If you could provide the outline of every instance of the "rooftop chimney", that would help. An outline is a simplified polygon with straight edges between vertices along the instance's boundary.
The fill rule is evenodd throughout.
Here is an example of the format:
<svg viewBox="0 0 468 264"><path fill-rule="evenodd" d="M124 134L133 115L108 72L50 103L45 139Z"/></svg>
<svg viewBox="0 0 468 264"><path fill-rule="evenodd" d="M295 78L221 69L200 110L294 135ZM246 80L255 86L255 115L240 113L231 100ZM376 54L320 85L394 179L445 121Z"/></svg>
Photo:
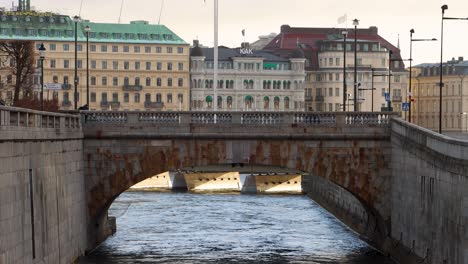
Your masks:
<svg viewBox="0 0 468 264"><path fill-rule="evenodd" d="M464 61L464 57L460 56L459 55L458 60L459 62L463 62Z"/></svg>
<svg viewBox="0 0 468 264"><path fill-rule="evenodd" d="M199 46L199 40L193 40L193 47L195 47Z"/></svg>

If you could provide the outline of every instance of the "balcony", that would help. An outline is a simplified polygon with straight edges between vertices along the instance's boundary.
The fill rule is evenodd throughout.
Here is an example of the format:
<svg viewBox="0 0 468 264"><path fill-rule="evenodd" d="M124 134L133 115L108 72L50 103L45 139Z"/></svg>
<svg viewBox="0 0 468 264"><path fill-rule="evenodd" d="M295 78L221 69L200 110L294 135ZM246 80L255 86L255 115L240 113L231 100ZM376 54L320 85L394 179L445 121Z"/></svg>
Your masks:
<svg viewBox="0 0 468 264"><path fill-rule="evenodd" d="M164 103L160 102L148 102L148 101L144 103L145 108L157 109L160 110L164 107Z"/></svg>
<svg viewBox="0 0 468 264"><path fill-rule="evenodd" d="M120 106L120 102L118 101L113 101L108 103L110 106L112 110L118 110L118 109Z"/></svg>
<svg viewBox="0 0 468 264"><path fill-rule="evenodd" d="M63 101L62 100L61 106L64 107L71 107L72 103L71 101L67 100Z"/></svg>
<svg viewBox="0 0 468 264"><path fill-rule="evenodd" d="M305 95L305 100L306 102L310 102L313 101L313 96L309 95Z"/></svg>
<svg viewBox="0 0 468 264"><path fill-rule="evenodd" d="M110 102L106 101L101 101L100 104L101 107L104 108L108 108L110 104Z"/></svg>
<svg viewBox="0 0 468 264"><path fill-rule="evenodd" d="M71 84L62 84L62 90L70 90L72 86Z"/></svg>
<svg viewBox="0 0 468 264"><path fill-rule="evenodd" d="M320 102L324 102L324 96L320 95L317 95L315 101Z"/></svg>
<svg viewBox="0 0 468 264"><path fill-rule="evenodd" d="M124 85L122 87L124 92L125 91L140 91L144 88L143 87L142 85Z"/></svg>
<svg viewBox="0 0 468 264"><path fill-rule="evenodd" d="M402 96L394 95L392 97L392 101L395 102L402 102Z"/></svg>

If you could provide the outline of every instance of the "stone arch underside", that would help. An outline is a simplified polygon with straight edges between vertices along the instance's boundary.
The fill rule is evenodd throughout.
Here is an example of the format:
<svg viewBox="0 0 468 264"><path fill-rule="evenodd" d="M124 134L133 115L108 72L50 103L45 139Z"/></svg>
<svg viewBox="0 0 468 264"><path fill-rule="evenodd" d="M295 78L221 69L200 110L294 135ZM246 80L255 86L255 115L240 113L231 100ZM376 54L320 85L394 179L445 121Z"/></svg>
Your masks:
<svg viewBox="0 0 468 264"><path fill-rule="evenodd" d="M107 210L116 197L133 185L159 173L184 167L239 163L282 167L307 172L311 178L318 177L334 184L353 195L373 218L377 230L386 234L385 227L390 217L389 190L391 183L390 160L391 156L390 141L357 139L351 140L317 140L265 139L255 140L221 139L213 140L205 139L86 139L84 153L86 160L85 166L88 198L88 240L91 249L105 238L102 234ZM338 207L332 208L320 200L322 196L315 190L309 187L308 194L341 219L343 215L332 210L344 212ZM362 230L350 223L350 227Z"/></svg>

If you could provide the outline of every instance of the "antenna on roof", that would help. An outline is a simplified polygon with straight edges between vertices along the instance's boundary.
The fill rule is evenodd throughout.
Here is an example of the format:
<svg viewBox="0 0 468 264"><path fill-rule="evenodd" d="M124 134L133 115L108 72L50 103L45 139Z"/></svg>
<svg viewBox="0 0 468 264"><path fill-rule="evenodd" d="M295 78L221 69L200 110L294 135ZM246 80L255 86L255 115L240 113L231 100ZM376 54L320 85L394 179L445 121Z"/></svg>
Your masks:
<svg viewBox="0 0 468 264"><path fill-rule="evenodd" d="M83 0L81 0L79 12L79 15L77 16L81 17L82 6L83 4Z"/></svg>
<svg viewBox="0 0 468 264"><path fill-rule="evenodd" d="M124 0L122 0L121 3L120 11L119 16L118 22L120 25L121 21L121 17L124 3Z"/></svg>
<svg viewBox="0 0 468 264"><path fill-rule="evenodd" d="M398 37L397 48L400 49L400 36L398 33Z"/></svg>
<svg viewBox="0 0 468 264"><path fill-rule="evenodd" d="M161 5L160 12L158 20L158 25L160 25L160 22L161 18L164 5L164 0L161 0Z"/></svg>

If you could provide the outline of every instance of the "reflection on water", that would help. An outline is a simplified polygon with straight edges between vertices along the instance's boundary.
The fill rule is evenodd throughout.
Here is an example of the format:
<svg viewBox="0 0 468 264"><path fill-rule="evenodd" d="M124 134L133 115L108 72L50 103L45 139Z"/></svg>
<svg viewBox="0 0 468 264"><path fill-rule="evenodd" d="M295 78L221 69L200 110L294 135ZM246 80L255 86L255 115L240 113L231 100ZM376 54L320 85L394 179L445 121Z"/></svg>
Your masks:
<svg viewBox="0 0 468 264"><path fill-rule="evenodd" d="M393 263L358 239L358 237L310 199L303 196L262 196L258 195L167 193L135 192L126 192L115 201L108 213L117 217L117 233L111 237L89 256L78 263L181 263L357 263Z"/></svg>

